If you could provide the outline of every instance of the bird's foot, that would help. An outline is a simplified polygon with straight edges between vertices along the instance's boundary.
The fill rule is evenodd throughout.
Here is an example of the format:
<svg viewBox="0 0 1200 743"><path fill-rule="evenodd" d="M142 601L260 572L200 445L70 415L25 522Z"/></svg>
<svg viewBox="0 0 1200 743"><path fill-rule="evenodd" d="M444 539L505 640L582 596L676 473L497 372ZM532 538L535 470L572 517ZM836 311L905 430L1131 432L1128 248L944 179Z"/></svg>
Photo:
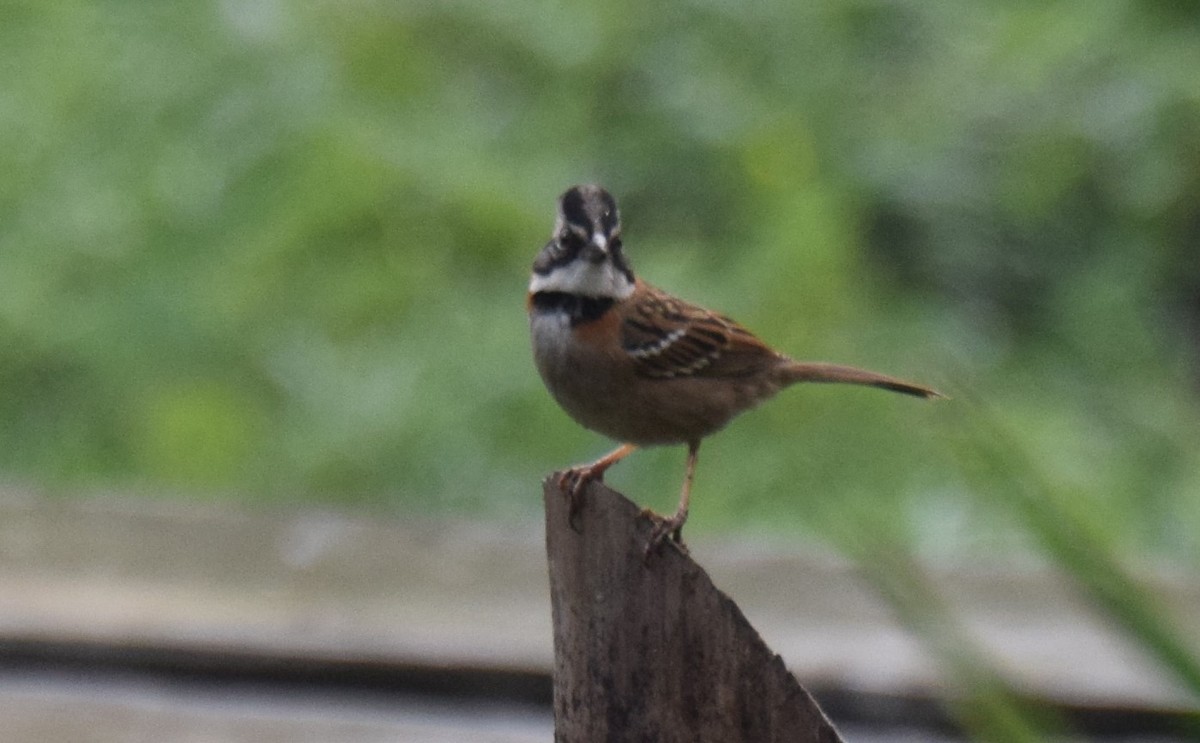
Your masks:
<svg viewBox="0 0 1200 743"><path fill-rule="evenodd" d="M581 527L578 522L578 518L583 506L583 492L589 482L603 480L604 468L599 468L593 465L582 465L568 469L560 474L558 480L558 488L569 498L568 523L575 532L581 532Z"/></svg>
<svg viewBox="0 0 1200 743"><path fill-rule="evenodd" d="M568 520L572 529L581 533L581 527L576 523L583 506L583 492L588 484L593 481L602 481L604 472L637 448L634 444L625 443L595 462L570 468L559 475L558 484L560 491L569 497L570 501Z"/></svg>
<svg viewBox="0 0 1200 743"><path fill-rule="evenodd" d="M659 552L663 544L669 541L673 543L676 548L686 555L688 551L681 538L682 527L686 521L688 515L686 510L680 510L670 517L664 517L647 508L642 510L640 515L650 521L654 525L644 550L644 560L648 563L651 555Z"/></svg>

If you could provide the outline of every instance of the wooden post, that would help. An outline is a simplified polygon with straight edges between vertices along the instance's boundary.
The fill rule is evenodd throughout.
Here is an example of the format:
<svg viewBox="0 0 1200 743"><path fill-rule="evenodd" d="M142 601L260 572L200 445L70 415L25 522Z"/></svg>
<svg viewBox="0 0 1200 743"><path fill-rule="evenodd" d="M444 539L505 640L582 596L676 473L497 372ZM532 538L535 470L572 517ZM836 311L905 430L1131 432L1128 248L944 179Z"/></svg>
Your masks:
<svg viewBox="0 0 1200 743"><path fill-rule="evenodd" d="M554 689L555 740L561 742L631 741L840 743L840 737L818 706L752 628L734 602L714 587L706 572L673 545L666 545L646 562L642 557L651 526L634 503L596 482L589 485L575 531L568 523L568 503L554 475L544 483L547 543L555 646Z"/></svg>

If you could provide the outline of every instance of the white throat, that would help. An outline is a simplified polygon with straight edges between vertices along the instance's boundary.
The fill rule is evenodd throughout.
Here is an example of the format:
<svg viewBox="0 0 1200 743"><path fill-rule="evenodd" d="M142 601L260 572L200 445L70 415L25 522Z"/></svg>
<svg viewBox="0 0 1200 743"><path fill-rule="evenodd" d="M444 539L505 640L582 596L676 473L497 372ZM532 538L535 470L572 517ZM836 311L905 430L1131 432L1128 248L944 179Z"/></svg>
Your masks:
<svg viewBox="0 0 1200 743"><path fill-rule="evenodd" d="M634 283L608 260L596 265L585 260L576 260L555 268L548 274L542 275L535 272L531 278L529 289L530 293L545 292L559 292L597 298L609 298L622 300L630 296L634 290Z"/></svg>

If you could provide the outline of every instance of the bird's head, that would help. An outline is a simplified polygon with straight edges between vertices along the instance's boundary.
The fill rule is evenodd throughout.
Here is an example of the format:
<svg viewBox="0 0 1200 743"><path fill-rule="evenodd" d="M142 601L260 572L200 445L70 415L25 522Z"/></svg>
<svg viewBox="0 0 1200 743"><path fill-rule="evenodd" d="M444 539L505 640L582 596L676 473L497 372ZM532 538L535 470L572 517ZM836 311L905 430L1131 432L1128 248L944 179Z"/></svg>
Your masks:
<svg viewBox="0 0 1200 743"><path fill-rule="evenodd" d="M533 293L544 292L557 292L595 298L625 299L633 292L635 279L623 252L619 214L615 200L605 189L596 185L582 185L570 188L560 196L553 236L534 261L529 290Z"/></svg>

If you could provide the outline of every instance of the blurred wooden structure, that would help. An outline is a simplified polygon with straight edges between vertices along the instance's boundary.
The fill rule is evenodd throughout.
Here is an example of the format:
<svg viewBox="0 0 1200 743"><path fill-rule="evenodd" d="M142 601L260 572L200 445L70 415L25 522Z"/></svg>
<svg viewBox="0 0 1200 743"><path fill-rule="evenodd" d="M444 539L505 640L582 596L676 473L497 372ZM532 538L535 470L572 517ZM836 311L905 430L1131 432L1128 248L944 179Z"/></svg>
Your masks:
<svg viewBox="0 0 1200 743"><path fill-rule="evenodd" d="M530 743L551 738L553 644L543 525L534 513L494 522L355 514L315 508L233 506L230 502L140 497L114 493L70 494L0 485L0 724L4 740L121 743L128 740L327 741L419 740ZM946 695L936 664L847 560L818 548L760 534L723 537L693 533L689 543L717 584L728 590L762 637L816 696L847 739L948 741L950 725L938 700ZM1069 714L1081 731L1112 736L1115 729L1168 741L1179 717L1195 718L1196 700L1082 599L1069 580L1052 570L1024 565L928 564L961 623L997 661L1017 674L1027 694ZM1200 639L1200 587L1190 573L1158 573L1145 583L1190 636Z"/></svg>
<svg viewBox="0 0 1200 743"><path fill-rule="evenodd" d="M568 502L551 477L543 484L555 649L554 676L555 740L569 743L606 740L639 741L836 743L842 740L814 701L759 636L735 603L715 587L706 572L673 543L644 559L650 525L633 503L599 483L590 484L575 529L568 523Z"/></svg>

